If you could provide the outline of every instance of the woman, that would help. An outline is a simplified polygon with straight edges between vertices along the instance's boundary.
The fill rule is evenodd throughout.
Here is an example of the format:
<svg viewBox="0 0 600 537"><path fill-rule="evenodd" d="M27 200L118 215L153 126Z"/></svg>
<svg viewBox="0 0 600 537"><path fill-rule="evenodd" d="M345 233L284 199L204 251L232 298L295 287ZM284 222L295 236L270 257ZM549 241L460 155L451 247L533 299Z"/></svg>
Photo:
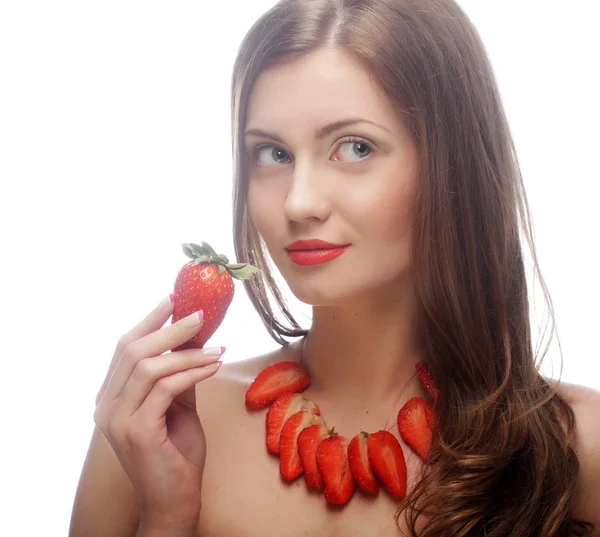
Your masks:
<svg viewBox="0 0 600 537"><path fill-rule="evenodd" d="M266 536L332 535L507 536L515 537L591 535L600 520L600 429L593 413L600 408L600 393L556 383L539 375L530 333L528 299L520 232L533 250L526 199L513 143L491 67L477 32L452 0L283 0L258 20L245 38L235 64L232 90L235 173L234 225L237 258L262 268L264 276L243 283L279 350L246 361L214 366L220 352L180 351L166 358L159 355L191 338L201 325L186 319L162 329L173 310L168 300L121 339L95 411L96 428L75 501L70 535ZM289 484L280 479L277 460L265 450L264 413L247 411L242 401L250 383L266 366L285 361L299 362L311 377L305 393L340 434L350 439L359 431L387 430L399 437L406 461L409 488L403 502L383 492L373 496L358 490L344 507L334 507L296 480ZM440 390L435 400L435 432L427 465L391 427L397 412L413 397L427 397L413 371L420 361L425 361ZM297 299L314 306L311 330L302 330L289 311L268 268L266 250ZM318 239L346 247L332 250L329 261L314 264L316 254L292 252L305 239ZM277 320L267 288L289 324Z"/></svg>

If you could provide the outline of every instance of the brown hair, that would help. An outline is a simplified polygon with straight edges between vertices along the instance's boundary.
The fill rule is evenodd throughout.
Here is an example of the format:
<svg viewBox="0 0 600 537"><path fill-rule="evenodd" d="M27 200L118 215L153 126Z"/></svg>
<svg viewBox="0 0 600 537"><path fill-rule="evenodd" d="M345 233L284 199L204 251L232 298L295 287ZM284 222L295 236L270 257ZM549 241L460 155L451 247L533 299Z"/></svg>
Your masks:
<svg viewBox="0 0 600 537"><path fill-rule="evenodd" d="M438 420L430 464L402 507L412 536L428 537L507 536L515 537L587 535L594 525L574 519L571 513L573 493L580 466L571 444L575 420L572 408L542 376L532 347L527 284L519 233L527 240L554 326L552 302L537 263L527 201L514 145L489 59L476 29L453 0L282 0L259 19L249 31L240 48L234 67L232 95L234 170L234 240L236 256L261 268L263 275L243 282L247 292L273 339L285 346L285 338L306 335L289 311L267 265L266 250L247 213L248 161L243 141L249 95L260 72L278 62L289 60L323 46L339 46L360 59L407 114L420 157L420 187L416 201L412 258L420 307L426 359L435 379L443 379L443 395L435 402ZM287 321L287 327L275 317L268 290Z"/></svg>

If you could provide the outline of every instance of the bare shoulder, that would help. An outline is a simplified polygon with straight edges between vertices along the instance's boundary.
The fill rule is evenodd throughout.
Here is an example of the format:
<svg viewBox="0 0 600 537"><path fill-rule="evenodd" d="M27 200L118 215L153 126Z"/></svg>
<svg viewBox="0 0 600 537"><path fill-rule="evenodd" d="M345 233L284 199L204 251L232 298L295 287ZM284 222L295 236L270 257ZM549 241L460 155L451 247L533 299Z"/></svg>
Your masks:
<svg viewBox="0 0 600 537"><path fill-rule="evenodd" d="M574 412L576 421L574 443L573 447L578 457L580 464L580 475L575 495L575 516L596 524L596 530L600 536L600 392L589 387L561 382L557 385L559 394L571 405Z"/></svg>

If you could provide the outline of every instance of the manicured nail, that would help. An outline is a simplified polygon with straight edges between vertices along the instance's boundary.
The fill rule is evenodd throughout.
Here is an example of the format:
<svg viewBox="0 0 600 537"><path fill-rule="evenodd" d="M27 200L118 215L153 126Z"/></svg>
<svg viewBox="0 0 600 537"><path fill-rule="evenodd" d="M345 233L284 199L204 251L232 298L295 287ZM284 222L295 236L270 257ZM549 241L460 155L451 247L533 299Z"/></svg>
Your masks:
<svg viewBox="0 0 600 537"><path fill-rule="evenodd" d="M195 326L201 322L203 318L203 312L204 311L200 310L186 317L183 322L183 326L187 326L191 327Z"/></svg>
<svg viewBox="0 0 600 537"><path fill-rule="evenodd" d="M169 297L170 302L173 303L174 303L175 293L172 293Z"/></svg>
<svg viewBox="0 0 600 537"><path fill-rule="evenodd" d="M167 305L172 301L170 297L164 297L164 298L160 300L160 301L156 307L158 309L166 306Z"/></svg>
<svg viewBox="0 0 600 537"><path fill-rule="evenodd" d="M204 355L209 355L216 354L220 356L225 352L225 347L208 347L210 348L206 348L202 349L201 353Z"/></svg>

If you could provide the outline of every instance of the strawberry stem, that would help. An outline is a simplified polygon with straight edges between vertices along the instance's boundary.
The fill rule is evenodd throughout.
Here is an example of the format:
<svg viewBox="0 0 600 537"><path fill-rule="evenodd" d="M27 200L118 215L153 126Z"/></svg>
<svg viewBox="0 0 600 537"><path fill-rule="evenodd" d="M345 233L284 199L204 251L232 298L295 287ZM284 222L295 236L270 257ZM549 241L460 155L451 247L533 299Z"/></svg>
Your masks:
<svg viewBox="0 0 600 537"><path fill-rule="evenodd" d="M202 263L209 263L217 266L220 276L226 269L232 277L241 280L249 279L256 273L261 272L258 268L246 263L236 264L238 263L229 263L229 259L224 254L218 254L207 242L201 242L201 244L191 243L185 243L182 245L185 255L194 260L194 264L198 265Z"/></svg>

